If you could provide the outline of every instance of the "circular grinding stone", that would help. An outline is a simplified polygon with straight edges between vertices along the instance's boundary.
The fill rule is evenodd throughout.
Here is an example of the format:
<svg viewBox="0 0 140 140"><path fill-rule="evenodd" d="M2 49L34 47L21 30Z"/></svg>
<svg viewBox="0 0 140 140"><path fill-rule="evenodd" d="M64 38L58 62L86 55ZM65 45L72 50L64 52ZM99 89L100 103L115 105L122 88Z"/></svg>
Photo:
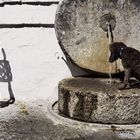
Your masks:
<svg viewBox="0 0 140 140"><path fill-rule="evenodd" d="M140 50L140 23L139 25L140 19L140 4L139 0L99 0L101 1L95 0L62 0L59 5L56 13L55 26L56 34L60 45L62 49L66 56L70 57L73 62L79 66L90 70L102 73L109 73L111 68L111 73L117 73L123 70L123 68L120 61L117 62L117 68L115 64L110 65L108 61L109 57L108 40L106 31L106 27L105 23L109 20L113 29L114 39L117 42L121 41L125 43L128 47L133 47Z"/></svg>
<svg viewBox="0 0 140 140"><path fill-rule="evenodd" d="M116 89L116 85L120 83L117 80L113 82L111 86L108 79L78 78L68 78L61 81L60 81L58 89L59 89L58 96L58 108L61 113L71 118L87 122L98 122L102 123L127 124L139 124L140 122L140 89L134 89L124 90L120 91Z"/></svg>

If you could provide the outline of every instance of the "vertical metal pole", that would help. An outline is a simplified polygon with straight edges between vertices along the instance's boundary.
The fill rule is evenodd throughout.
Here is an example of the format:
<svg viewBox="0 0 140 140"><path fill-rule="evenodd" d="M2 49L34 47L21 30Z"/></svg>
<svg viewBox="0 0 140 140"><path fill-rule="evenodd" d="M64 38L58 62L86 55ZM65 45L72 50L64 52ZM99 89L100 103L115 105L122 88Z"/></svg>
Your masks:
<svg viewBox="0 0 140 140"><path fill-rule="evenodd" d="M109 45L110 44L114 42L113 32L112 31L111 25L108 21L106 24L107 24L108 31L107 32L109 41Z"/></svg>

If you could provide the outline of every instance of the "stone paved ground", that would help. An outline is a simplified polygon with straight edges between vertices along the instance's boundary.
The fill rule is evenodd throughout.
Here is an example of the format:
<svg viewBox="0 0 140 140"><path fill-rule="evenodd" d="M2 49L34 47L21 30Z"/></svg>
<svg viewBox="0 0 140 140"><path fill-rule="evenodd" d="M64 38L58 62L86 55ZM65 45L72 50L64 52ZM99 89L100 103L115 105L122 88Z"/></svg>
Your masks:
<svg viewBox="0 0 140 140"><path fill-rule="evenodd" d="M93 134L89 131L82 131L85 129L76 128L69 126L57 123L50 119L47 111L46 102L42 100L38 100L38 101L27 103L18 101L13 105L10 106L6 108L0 109L0 114L1 112L0 119L0 139L3 140L61 140L72 139L85 140L94 138ZM108 138L112 136L111 135L106 137ZM104 133L101 134L104 135Z"/></svg>
<svg viewBox="0 0 140 140"><path fill-rule="evenodd" d="M51 118L52 117L49 112L47 108L47 101L45 100L36 100L38 101L30 102L16 101L14 105L11 105L5 108L1 108L0 111L0 140L118 140L120 139L118 134L114 131L110 129L107 129L111 126L106 127L102 127L102 125L96 126L91 129L86 129L86 127L84 128L81 122L81 125L75 124L75 127L72 123L68 124L70 122L64 123L60 120ZM139 139L136 135L132 137L132 139L136 138ZM131 137L130 133L128 136ZM122 139L126 138L127 134L124 138ZM90 124L89 127L90 128Z"/></svg>
<svg viewBox="0 0 140 140"><path fill-rule="evenodd" d="M80 131L59 124L55 125L48 117L45 101L40 100L35 102L29 103L21 102L17 101L15 104L10 106L6 108L0 109L0 114L1 112L0 119L0 139L7 140L53 140L61 140L65 138L79 138L80 136Z"/></svg>

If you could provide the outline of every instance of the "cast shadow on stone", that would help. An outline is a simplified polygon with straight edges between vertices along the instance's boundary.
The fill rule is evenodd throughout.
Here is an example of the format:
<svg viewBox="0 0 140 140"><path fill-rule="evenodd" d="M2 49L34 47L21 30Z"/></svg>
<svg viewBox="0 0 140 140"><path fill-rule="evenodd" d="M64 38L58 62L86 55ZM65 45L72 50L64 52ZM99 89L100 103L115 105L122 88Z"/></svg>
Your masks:
<svg viewBox="0 0 140 140"><path fill-rule="evenodd" d="M58 41L58 43L60 46L65 56L65 58L60 56L56 57L59 58L57 59L62 58L68 67L70 71L72 76L75 77L83 77L98 78L108 78L110 77L109 74L98 72L84 68L83 68L79 66L73 61L71 57L64 48L65 48L62 43L61 41ZM124 76L124 72L120 72L118 73L110 75L113 77L111 78L120 78L118 79L123 80ZM60 40L61 40L62 39L57 39Z"/></svg>
<svg viewBox="0 0 140 140"><path fill-rule="evenodd" d="M103 73L98 72L83 68L79 67L76 63L75 65L75 62L72 61L70 57L66 56L66 59L62 57L61 57L64 61L68 67L70 71L72 76L75 77L84 77L99 78L109 78L109 74ZM122 81L124 77L124 72L119 72L121 73L112 74L112 78L118 78Z"/></svg>
<svg viewBox="0 0 140 140"><path fill-rule="evenodd" d="M129 82L130 84L130 88L133 89L140 89L140 81L139 81L135 79L131 79Z"/></svg>
<svg viewBox="0 0 140 140"><path fill-rule="evenodd" d="M0 60L0 82L4 82L4 83L8 84L8 90L10 97L10 99L6 101L0 101L0 108L6 107L9 106L9 105L14 103L15 102L15 98L13 93L11 83L12 79L12 75L10 66L9 61L6 60L6 54L3 48L2 47L2 51L1 49L3 56L3 60Z"/></svg>
<svg viewBox="0 0 140 140"><path fill-rule="evenodd" d="M105 73L101 73L89 70L89 69L82 68L80 67L76 64L75 63L69 56L68 54L65 54L66 58L61 57L62 59L68 67L70 71L72 76L75 77L83 77L98 78L109 78L109 75ZM131 90L132 88L136 89L140 89L140 81L138 81L135 79L131 79L130 82L130 86ZM111 78L116 78L120 79L121 83L123 81L124 77L124 72L125 71L114 74L110 75L113 77Z"/></svg>
<svg viewBox="0 0 140 140"><path fill-rule="evenodd" d="M86 69L80 67L76 64L70 59L66 58L65 60L63 57L61 57L64 61L68 67L70 71L72 76L75 77L83 77L98 78L109 78L109 75L105 74L106 73L101 73L93 71ZM131 79L130 82L130 88L133 89L140 89L140 81L139 81L135 79ZM119 72L121 73L112 74L112 78L116 78L120 79L121 83L123 81L124 77L124 72Z"/></svg>
<svg viewBox="0 0 140 140"><path fill-rule="evenodd" d="M128 87L122 90L136 89L140 89L140 81L134 78L130 78L132 79L129 79L129 87ZM122 78L121 83L123 83L123 79Z"/></svg>

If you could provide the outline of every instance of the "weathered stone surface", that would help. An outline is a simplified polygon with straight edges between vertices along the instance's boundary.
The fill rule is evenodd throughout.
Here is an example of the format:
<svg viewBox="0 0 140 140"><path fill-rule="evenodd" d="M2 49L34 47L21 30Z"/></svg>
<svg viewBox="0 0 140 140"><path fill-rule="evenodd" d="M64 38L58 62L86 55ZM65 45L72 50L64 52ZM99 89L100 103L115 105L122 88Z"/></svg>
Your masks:
<svg viewBox="0 0 140 140"><path fill-rule="evenodd" d="M127 124L140 123L140 89L135 89L135 88L127 90L124 90L120 91L116 89L116 85L120 82L116 80L110 85L110 84L108 79L104 79L82 78L69 78L61 81L60 80L59 87L59 91L58 108L60 112L74 119L76 119L88 122L93 122L110 123L123 124Z"/></svg>
<svg viewBox="0 0 140 140"><path fill-rule="evenodd" d="M114 31L114 37L115 41L121 41L125 43L129 46L140 50L140 40L139 42L140 34L139 30L140 28L140 11L139 13L140 7L140 2L137 0L99 0L101 1L93 0L63 0L59 5L56 15L55 26L57 37L61 47L65 54L69 56L76 64L83 68L84 68L103 73L108 73L110 70L108 60L109 51L108 50L108 40L106 36L106 32L101 28L101 21L102 17L106 14L110 14L115 17L116 23ZM114 63L112 66L112 73L118 72L123 70L120 60L117 64L117 70Z"/></svg>

